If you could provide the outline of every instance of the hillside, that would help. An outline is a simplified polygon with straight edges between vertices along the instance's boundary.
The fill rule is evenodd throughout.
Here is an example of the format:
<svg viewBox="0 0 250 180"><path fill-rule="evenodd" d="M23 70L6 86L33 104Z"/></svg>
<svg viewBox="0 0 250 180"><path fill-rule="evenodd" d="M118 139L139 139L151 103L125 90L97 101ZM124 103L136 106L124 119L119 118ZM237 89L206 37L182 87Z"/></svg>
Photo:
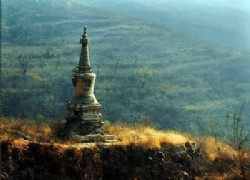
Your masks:
<svg viewBox="0 0 250 180"><path fill-rule="evenodd" d="M197 0L191 0L187 1L183 0L158 0L153 2L150 0L121 0L112 2L111 0L107 1L97 0L86 0L85 3L105 9L118 12L128 17L159 24L172 30L172 31L176 31L212 44L215 46L240 50L250 50L250 46L249 41L250 37L248 34L250 27L249 23L250 13L250 3L246 0L237 1L231 0L205 0L201 1ZM111 2L113 3L106 3Z"/></svg>
<svg viewBox="0 0 250 180"><path fill-rule="evenodd" d="M23 1L14 0L2 2L2 64L1 114L5 116L28 117L33 117L40 121L47 119L61 120L65 115L66 111L65 104L71 98L73 89L70 77L71 70L78 62L80 50L79 40L81 36L84 24L88 26L90 39L90 54L94 72L97 74L96 90L95 95L103 106L102 112L105 118L112 122L119 121L133 123L142 122L163 129L172 129L201 134L220 136L229 139L232 133L232 128L234 113L239 112L244 102L244 107L242 113L237 115L243 119L242 123L247 134L249 130L249 122L246 121L249 116L250 98L249 90L250 86L249 71L249 52L218 47L173 30L164 25L130 17L118 12L107 10L77 1L71 1L71 3L64 3L57 1L40 0L34 1L29 0Z"/></svg>
<svg viewBox="0 0 250 180"><path fill-rule="evenodd" d="M122 124L114 124L105 127L105 130L115 135L118 141L111 143L75 143L74 140L63 140L58 138L56 134L61 125L57 123L37 123L35 120L25 119L26 120L1 118L0 123L1 164L0 175L1 179L102 179L195 179L236 179L247 177L250 169L250 163L249 154L245 153L242 157L245 176L241 176L240 162L238 158L239 152L224 143L217 140L211 137L196 138L176 132L164 131L157 131L147 126L138 125L134 126L129 126Z"/></svg>

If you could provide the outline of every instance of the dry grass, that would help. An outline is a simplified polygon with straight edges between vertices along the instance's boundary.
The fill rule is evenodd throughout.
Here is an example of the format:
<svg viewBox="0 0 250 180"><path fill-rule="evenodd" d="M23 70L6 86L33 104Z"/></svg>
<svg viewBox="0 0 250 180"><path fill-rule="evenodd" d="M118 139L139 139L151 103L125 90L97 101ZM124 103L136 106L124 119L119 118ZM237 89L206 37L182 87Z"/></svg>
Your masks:
<svg viewBox="0 0 250 180"><path fill-rule="evenodd" d="M55 146L62 149L73 148L77 149L84 148L92 148L90 149L96 148L96 145L92 143L86 143L76 144L75 142L68 140L63 140L57 137L56 134L57 129L56 129L54 124L50 123L43 123L30 119L21 119L8 117L0 117L0 141L12 140L11 141L13 146L18 148L22 148L24 149L28 147L28 145L31 141L34 142L45 145L50 145L52 142L54 146ZM32 139L30 140L25 140L20 133L27 135Z"/></svg>
<svg viewBox="0 0 250 180"><path fill-rule="evenodd" d="M29 119L22 119L12 118L0 117L0 140L17 139L21 137L23 135L31 137L33 140L42 141L53 141L55 138L55 131L52 126L46 123L42 123Z"/></svg>
<svg viewBox="0 0 250 180"><path fill-rule="evenodd" d="M187 135L172 131L162 131L156 130L149 126L139 125L131 125L120 123L116 123L112 125L109 124L104 126L105 130L110 134L114 135L119 141L113 143L110 145L122 145L126 146L131 144L141 146L148 148L160 148L162 143L163 144L184 145L187 141L191 142L195 142L199 148L201 148L209 155L209 159L213 161L214 160L219 157L235 158L236 154L235 150L231 147L220 141L212 137L196 138L191 137ZM64 148L70 147L79 148L94 148L97 146L93 143L76 143L72 141L64 141L56 136L56 132L55 125L48 123L41 123L33 120L27 119L23 119L0 117L0 140L7 140L11 139L14 140L14 145L18 146L27 145L29 141L23 139L20 135L21 132L31 137L32 141L36 141L42 143L52 143L56 145L60 146ZM250 156L246 154L246 158Z"/></svg>
<svg viewBox="0 0 250 180"><path fill-rule="evenodd" d="M208 155L209 159L212 161L216 160L218 158L227 158L234 159L237 157L238 153L234 148L221 141L213 137L204 137L200 138L196 138L195 142L197 143L199 147L203 149ZM244 153L244 158L249 158L249 153Z"/></svg>
<svg viewBox="0 0 250 180"><path fill-rule="evenodd" d="M105 144L108 146L118 145L119 146L126 146L133 145L152 149L155 148L161 148L161 144L171 144L184 146L185 142L195 143L197 147L207 154L210 162L215 163L215 168L217 167L216 162L221 159L221 166L223 166L223 159L228 159L235 160L237 156L237 152L230 146L212 137L199 137L195 138L183 133L171 131L162 131L156 130L149 126L141 125L130 125L119 123L111 125L107 123L104 127L106 132L115 136L119 140L115 142ZM60 153L64 153L68 149L72 148L78 152L84 149L99 150L99 143L78 143L69 140L67 141L61 139L56 136L57 129L56 129L54 124L48 123L40 123L33 120L10 118L0 118L0 142L6 140L11 140L12 147L16 147L20 149L25 149L29 148L30 143L47 147L50 147L52 143L54 148ZM225 179L233 177L236 175L241 176L240 172L237 168L233 168L230 172L222 174L213 174L213 176L209 173L206 175L212 179ZM25 140L20 133L30 136L32 140ZM245 158L249 158L249 154L244 154ZM200 179L198 176L196 179Z"/></svg>
<svg viewBox="0 0 250 180"><path fill-rule="evenodd" d="M14 148L15 147L21 149L27 149L29 144L29 141L25 140L21 138L13 140L12 144Z"/></svg>
<svg viewBox="0 0 250 180"><path fill-rule="evenodd" d="M171 131L160 131L156 130L149 126L137 125L136 126L130 125L126 125L121 123L117 123L113 125L106 127L105 130L109 132L111 134L116 136L120 141L119 141L113 144L127 145L132 144L133 144L141 146L144 146L148 148L160 148L162 143L163 144L167 144L165 143L177 145L183 144L188 141L193 141L179 133Z"/></svg>
<svg viewBox="0 0 250 180"><path fill-rule="evenodd" d="M20 137L20 132L31 137L32 141L37 141L43 143L54 143L55 145L59 145L63 147L72 147L79 148L92 147L92 148L97 147L93 144L83 143L77 144L72 141L63 141L55 135L56 131L53 125L46 123L42 123L29 119L23 119L0 117L0 140L6 140L11 139L16 141L18 146L22 144L25 145L28 141L24 140L23 137ZM179 133L171 131L158 131L148 126L138 125L134 126L130 125L126 125L121 123L117 123L113 125L105 125L105 131L107 131L111 134L115 135L119 140L111 145L125 145L134 144L139 146L143 146L149 148L160 148L162 143L168 143L177 145L182 144L188 141L192 141L190 139Z"/></svg>

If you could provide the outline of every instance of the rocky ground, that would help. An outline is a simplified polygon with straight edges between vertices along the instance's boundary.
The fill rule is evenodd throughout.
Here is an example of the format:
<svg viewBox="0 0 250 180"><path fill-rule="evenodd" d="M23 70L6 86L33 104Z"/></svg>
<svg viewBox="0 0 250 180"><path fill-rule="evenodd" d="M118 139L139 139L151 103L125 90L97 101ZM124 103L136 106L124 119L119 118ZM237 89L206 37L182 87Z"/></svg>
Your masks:
<svg viewBox="0 0 250 180"><path fill-rule="evenodd" d="M118 129L121 134L116 134L118 141L114 143L93 143L77 144L73 142L56 141L48 138L42 139L32 137L32 133L28 134L24 129L20 129L12 135L8 136L1 131L1 153L1 164L0 179L84 179L105 179L109 180L128 179L150 179L212 179L246 179L250 177L249 173L250 167L248 153L244 159L244 164L245 175L241 176L241 172L240 164L237 157L229 153L236 153L226 145L215 143L212 138L202 140L203 143L192 140L188 140L181 136L172 132L168 134L150 129L146 131L147 127L135 129L129 131L129 127L120 127L120 125L113 129ZM125 143L125 138L129 138L128 134L133 134L133 139ZM159 143L154 139L150 139L154 134L160 138ZM138 137L134 137L133 131L138 133ZM0 129L7 126L0 123ZM126 130L127 137L122 137ZM111 127L110 132L116 133ZM145 140L147 134L149 141ZM161 135L168 138L164 140ZM140 135L144 139L139 139ZM213 146L216 150L212 151ZM47 126L44 126L47 132Z"/></svg>
<svg viewBox="0 0 250 180"><path fill-rule="evenodd" d="M182 146L177 146L169 144L165 144L159 149L152 149L134 145L122 146L117 145L113 146L102 144L98 144L95 146L83 147L79 148L71 146L66 147L56 144L32 142L28 142L24 140L18 140L14 141L1 141L2 155L1 179L6 179L196 179L202 179L206 177L220 177L240 179L240 175L236 173L237 169L237 165L235 161L231 159L225 159L221 158L211 161L201 152L188 142Z"/></svg>

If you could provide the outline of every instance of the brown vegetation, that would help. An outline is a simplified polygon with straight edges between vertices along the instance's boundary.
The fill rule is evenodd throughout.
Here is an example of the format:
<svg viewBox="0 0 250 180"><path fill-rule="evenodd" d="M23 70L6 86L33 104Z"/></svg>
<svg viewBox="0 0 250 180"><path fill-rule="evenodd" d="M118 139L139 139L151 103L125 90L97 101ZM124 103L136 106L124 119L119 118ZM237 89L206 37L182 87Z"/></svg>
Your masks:
<svg viewBox="0 0 250 180"><path fill-rule="evenodd" d="M143 146L147 148L160 148L162 143L163 144L168 144L179 145L184 144L188 141L192 141L191 139L180 133L172 131L161 131L153 129L152 127L138 124L137 125L125 124L121 123L117 123L110 126L105 126L105 130L111 134L115 135L119 140L118 142L114 143L115 144L124 145L128 145L132 144L140 146Z"/></svg>
<svg viewBox="0 0 250 180"><path fill-rule="evenodd" d="M237 153L232 147L212 137L204 137L196 138L173 131L158 131L148 126L138 125L127 125L119 123L111 125L105 125L105 131L116 136L119 141L112 143L76 143L72 141L65 141L57 137L56 134L62 125L50 123L39 123L35 121L10 118L1 118L0 125L0 138L2 153L2 178L32 178L34 176L52 178L68 178L93 179L100 178L107 179L116 177L116 179L133 178L137 178L168 177L173 179L188 178L202 179L208 177L214 177L214 179L240 178L244 179L238 166ZM246 172L245 176L248 176L249 164L249 154L244 154L244 165ZM57 171L60 171L60 176Z"/></svg>
<svg viewBox="0 0 250 180"><path fill-rule="evenodd" d="M28 140L35 140L39 141L48 142L55 141L56 139L55 132L56 130L52 123L46 122L48 123L43 123L29 119L22 119L12 118L0 117L0 140L4 140L20 138Z"/></svg>

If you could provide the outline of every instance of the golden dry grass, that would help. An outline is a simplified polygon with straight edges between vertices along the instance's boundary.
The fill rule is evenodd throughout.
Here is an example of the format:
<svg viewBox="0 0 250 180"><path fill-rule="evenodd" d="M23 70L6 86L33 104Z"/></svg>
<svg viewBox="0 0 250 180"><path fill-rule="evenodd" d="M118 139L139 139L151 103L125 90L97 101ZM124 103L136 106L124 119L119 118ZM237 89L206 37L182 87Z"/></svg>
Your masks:
<svg viewBox="0 0 250 180"><path fill-rule="evenodd" d="M18 139L16 139L12 141L12 143L13 147L20 148L20 149L24 149L28 148L29 143L30 142L21 138Z"/></svg>
<svg viewBox="0 0 250 180"><path fill-rule="evenodd" d="M202 137L194 138L189 135L178 132L172 131L162 131L156 130L149 126L141 125L131 125L120 123L116 123L111 125L107 123L104 127L105 131L115 136L119 140L116 142L108 144L111 145L121 145L126 146L131 144L141 146L148 148L160 148L162 143L163 144L184 145L187 142L194 142L197 144L198 148L202 148L208 155L210 160L214 160L219 157L236 158L237 152L233 148L226 144L220 141L213 137ZM49 123L42 123L29 119L23 119L0 117L0 140L6 140L10 139L14 140L14 146L25 146L30 142L17 135L20 132L31 137L33 142L34 141L41 143L52 143L57 146L61 146L63 148L71 147L78 148L95 148L97 144L93 143L75 143L74 141L66 140L59 139L56 135L56 131L53 125ZM245 154L246 158L248 158L250 154Z"/></svg>
<svg viewBox="0 0 250 180"><path fill-rule="evenodd" d="M161 144L170 144L178 146L183 146L186 142L195 143L197 147L207 154L210 161L215 161L217 159L223 159L223 158L235 160L238 154L232 147L213 137L193 137L187 134L173 131L162 131L156 130L149 126L141 125L135 125L119 123L111 124L113 125L107 123L104 128L107 133L115 136L119 140L115 142L105 144L108 146L127 146L131 145L153 149L154 148L161 148ZM64 153L68 149L80 150L85 149L98 150L99 146L98 143L77 143L72 140L62 140L56 136L56 130L54 125L50 123L40 123L36 121L27 119L5 118L0 118L0 142L6 140L11 140L12 147L23 149L28 149L31 142L40 145L50 147L53 142L54 149L55 147L58 153ZM233 168L231 173L218 174L208 174L206 175L212 179L225 179L233 177L236 173L240 177L240 172L238 168ZM20 136L20 132L31 137L33 140L26 140ZM249 154L245 153L243 157L249 160ZM199 177L194 179L200 179Z"/></svg>
<svg viewBox="0 0 250 180"><path fill-rule="evenodd" d="M46 141L52 141L55 137L55 133L53 127L46 123L40 123L36 121L29 119L20 119L8 117L9 118L4 117L0 117L0 140L4 140L11 139L19 138L21 133L23 133L28 136L32 137L33 140Z"/></svg>
<svg viewBox="0 0 250 180"><path fill-rule="evenodd" d="M162 143L163 144L167 144L165 143L177 145L183 144L188 141L191 142L193 141L180 133L172 131L162 131L156 130L149 126L137 125L135 126L131 125L127 125L120 123L116 123L116 124L107 127L104 129L110 133L110 134L115 135L118 139L119 141L113 144L127 145L132 144L148 147L146 148L160 148Z"/></svg>
<svg viewBox="0 0 250 180"><path fill-rule="evenodd" d="M212 161L216 160L218 158L228 158L232 159L237 158L239 152L237 152L234 148L223 142L213 137L211 137L207 136L209 137L204 137L196 138L195 142L199 145L198 146L204 150L208 156L208 158ZM244 154L244 158L249 158L250 153L246 151L246 152L242 153Z"/></svg>
<svg viewBox="0 0 250 180"><path fill-rule="evenodd" d="M171 131L158 131L148 126L138 125L134 126L130 125L126 125L121 123L116 123L116 124L105 126L105 131L107 131L111 134L116 136L120 140L115 143L117 144L124 145L135 144L144 146L150 148L159 148L161 143L168 143L177 145L180 144L184 144L186 141L192 141L180 133L175 132ZM55 129L50 124L42 123L29 119L23 119L0 117L0 140L15 139L21 138L16 134L21 132L29 136L34 140L44 142L62 143L67 145L70 144L72 145L75 142L63 141L55 136ZM79 145L83 147L83 144Z"/></svg>

